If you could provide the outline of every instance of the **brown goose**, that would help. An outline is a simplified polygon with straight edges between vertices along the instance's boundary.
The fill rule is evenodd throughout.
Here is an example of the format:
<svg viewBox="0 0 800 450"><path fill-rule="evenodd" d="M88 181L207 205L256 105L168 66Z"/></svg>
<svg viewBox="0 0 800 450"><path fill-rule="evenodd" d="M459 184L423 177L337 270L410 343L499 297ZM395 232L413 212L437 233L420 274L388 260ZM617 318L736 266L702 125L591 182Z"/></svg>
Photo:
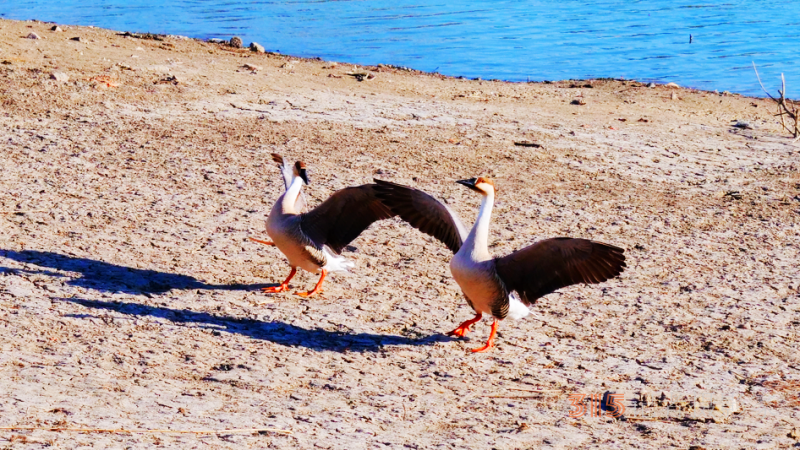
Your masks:
<svg viewBox="0 0 800 450"><path fill-rule="evenodd" d="M313 295L319 291L327 273L345 271L353 267L353 263L340 255L343 249L374 222L395 216L376 198L373 184L345 188L336 192L316 208L306 213L300 213L306 204L301 192L303 184L309 184L305 164L299 161L290 167L279 154L272 154L273 160L279 164L284 178L286 190L277 200L266 221L266 230L272 242L251 238L255 242L276 246L287 257L291 270L290 274L279 286L263 288L264 292L275 293L288 290L288 284L296 273L298 267L310 272L321 274L318 282L311 291L294 293L305 297Z"/></svg>
<svg viewBox="0 0 800 450"><path fill-rule="evenodd" d="M619 275L626 266L623 248L584 239L566 238L554 238L543 240L503 257L493 258L488 250L489 227L495 192L494 184L490 179L482 177L456 181L481 194L483 198L477 220L471 231L467 232L457 215L445 205L424 192L407 186L375 179L378 198L396 214L417 229L438 239L454 252L450 265L451 273L462 290L468 303L476 313L475 317L464 322L448 334L464 336L473 324L479 321L485 312L494 318L488 343L472 352L483 352L493 347L499 321L509 317L519 320L530 312L528 307L539 298L560 288L579 283L599 283Z"/></svg>

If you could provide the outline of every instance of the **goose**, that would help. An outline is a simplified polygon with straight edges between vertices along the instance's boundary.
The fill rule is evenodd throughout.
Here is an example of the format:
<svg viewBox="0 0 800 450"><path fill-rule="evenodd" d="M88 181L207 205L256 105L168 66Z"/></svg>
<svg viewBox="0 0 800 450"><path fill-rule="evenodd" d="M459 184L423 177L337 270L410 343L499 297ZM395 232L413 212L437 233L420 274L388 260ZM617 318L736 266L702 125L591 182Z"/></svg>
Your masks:
<svg viewBox="0 0 800 450"><path fill-rule="evenodd" d="M395 216L376 196L373 184L345 188L336 192L314 209L303 213L306 203L302 190L303 185L309 183L306 165L298 160L292 167L279 154L273 153L272 158L279 165L284 179L285 191L274 204L266 221L266 231L272 241L249 238L261 244L276 246L286 257L291 268L288 277L278 286L262 288L263 292L276 293L289 290L288 284L299 268L314 273L320 273L320 279L311 291L294 293L304 297L309 297L319 292L326 275L333 272L346 272L355 265L340 254L342 250L374 222Z"/></svg>
<svg viewBox="0 0 800 450"><path fill-rule="evenodd" d="M626 266L623 248L585 239L561 237L542 240L506 256L493 258L488 249L489 228L496 190L492 180L484 177L456 181L483 196L477 219L469 233L457 215L447 206L421 190L387 181L375 180L377 196L394 213L414 227L444 243L455 254L449 264L452 275L475 313L473 318L465 321L448 334L463 337L469 332L472 325L481 320L484 314L492 315L493 321L489 337L485 345L471 352L483 352L493 348L499 322L506 318L521 319L530 313L529 308L537 299L564 287L579 283L599 283L618 276Z"/></svg>

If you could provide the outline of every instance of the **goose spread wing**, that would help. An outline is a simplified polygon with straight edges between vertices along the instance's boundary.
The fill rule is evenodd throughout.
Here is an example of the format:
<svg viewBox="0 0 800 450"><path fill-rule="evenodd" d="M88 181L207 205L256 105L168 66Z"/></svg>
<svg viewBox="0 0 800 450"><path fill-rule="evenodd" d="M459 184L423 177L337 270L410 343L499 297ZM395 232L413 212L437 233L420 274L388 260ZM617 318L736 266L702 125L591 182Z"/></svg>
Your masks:
<svg viewBox="0 0 800 450"><path fill-rule="evenodd" d="M495 259L497 273L505 284L508 291L516 291L527 306L534 303L537 299L558 289L577 283L599 283L619 275L626 266L625 262L624 249L610 245L584 239L566 238L561 237L543 240L503 257Z"/></svg>
<svg viewBox="0 0 800 450"><path fill-rule="evenodd" d="M287 190L291 184L294 174L292 167L282 156L276 153L272 153L271 156L273 160L279 164L279 168L283 177L285 190ZM295 202L295 211L303 211L306 206L305 194L301 191Z"/></svg>
<svg viewBox="0 0 800 450"><path fill-rule="evenodd" d="M304 234L320 247L326 245L338 254L352 241L375 221L389 218L395 215L376 197L374 184L367 184L361 186L345 188L336 192L321 204L312 210L301 215L301 228Z"/></svg>
<svg viewBox="0 0 800 450"><path fill-rule="evenodd" d="M468 235L467 231L457 215L448 207L425 192L406 186L386 181L376 179L376 192L381 201L395 213L412 226L427 234L432 236L444 243L453 253L457 252Z"/></svg>

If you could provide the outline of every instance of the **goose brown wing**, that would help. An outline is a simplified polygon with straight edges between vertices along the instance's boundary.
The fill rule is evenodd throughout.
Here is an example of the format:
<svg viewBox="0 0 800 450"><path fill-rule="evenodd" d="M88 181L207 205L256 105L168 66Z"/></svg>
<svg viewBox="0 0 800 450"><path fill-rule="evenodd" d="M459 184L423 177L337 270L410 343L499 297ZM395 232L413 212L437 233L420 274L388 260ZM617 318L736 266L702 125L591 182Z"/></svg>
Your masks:
<svg viewBox="0 0 800 450"><path fill-rule="evenodd" d="M353 240L373 223L379 220L386 219L394 216L390 209L383 204L376 196L373 183L360 186L346 188L336 192L321 204L312 210L301 215L301 229L306 236L319 247L326 245L338 254Z"/></svg>
<svg viewBox="0 0 800 450"><path fill-rule="evenodd" d="M458 251L468 234L457 215L446 206L425 192L406 186L386 181L375 179L377 195L384 204L412 226L444 243L454 254Z"/></svg>
<svg viewBox="0 0 800 450"><path fill-rule="evenodd" d="M578 283L599 283L619 275L626 266L625 262L624 249L603 243L588 240L562 237L543 240L503 257L495 259L497 273L509 291L516 291L526 306L534 303L537 299L558 289Z"/></svg>
<svg viewBox="0 0 800 450"><path fill-rule="evenodd" d="M278 163L278 166L281 172L282 178L283 176L285 190L288 190L292 180L293 176L292 168L291 168L280 154L275 153L271 153L271 156L274 162Z"/></svg>
<svg viewBox="0 0 800 450"><path fill-rule="evenodd" d="M280 154L272 153L271 156L274 162L278 163L278 166L281 172L282 177L284 181L285 190L288 190L294 176L292 168L284 158ZM306 201L305 194L301 191L295 202L295 211L299 212L304 210L306 206Z"/></svg>

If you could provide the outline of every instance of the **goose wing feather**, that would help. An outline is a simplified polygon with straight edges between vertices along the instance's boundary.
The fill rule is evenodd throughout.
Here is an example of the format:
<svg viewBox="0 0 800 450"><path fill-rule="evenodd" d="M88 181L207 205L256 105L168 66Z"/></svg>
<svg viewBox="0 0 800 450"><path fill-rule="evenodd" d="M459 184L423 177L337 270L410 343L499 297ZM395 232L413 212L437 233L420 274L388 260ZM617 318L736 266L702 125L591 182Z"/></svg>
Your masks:
<svg viewBox="0 0 800 450"><path fill-rule="evenodd" d="M390 209L383 204L376 196L374 183L360 186L346 188L336 192L321 204L312 210L301 215L301 228L304 234L320 248L325 245L338 254L374 222L394 216Z"/></svg>
<svg viewBox="0 0 800 450"><path fill-rule="evenodd" d="M459 218L450 208L425 192L406 186L391 182L376 179L376 192L381 201L395 213L412 226L444 243L453 253L457 252L467 237L468 232Z"/></svg>
<svg viewBox="0 0 800 450"><path fill-rule="evenodd" d="M496 271L508 290L517 292L526 305L534 304L537 299L558 289L578 283L599 283L618 276L626 266L625 262L624 249L614 246L590 240L560 237L541 241L503 257L495 259Z"/></svg>
<svg viewBox="0 0 800 450"><path fill-rule="evenodd" d="M287 190L291 184L294 174L292 166L279 154L273 152L270 157L277 163L283 177L285 190ZM295 211L303 211L306 207L307 204L305 194L301 191L295 202Z"/></svg>

